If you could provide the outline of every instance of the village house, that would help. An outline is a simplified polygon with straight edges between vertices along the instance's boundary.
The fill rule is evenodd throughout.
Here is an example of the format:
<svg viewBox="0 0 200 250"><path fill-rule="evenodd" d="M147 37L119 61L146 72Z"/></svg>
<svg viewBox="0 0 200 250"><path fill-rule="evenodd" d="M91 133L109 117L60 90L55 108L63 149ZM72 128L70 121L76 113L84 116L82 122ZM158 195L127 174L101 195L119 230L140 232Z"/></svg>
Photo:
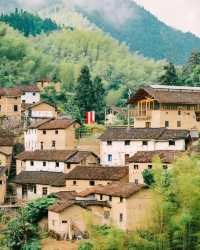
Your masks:
<svg viewBox="0 0 200 250"><path fill-rule="evenodd" d="M0 88L0 117L2 118L6 118L9 120L10 120L18 122L21 120L21 93L20 89L16 88Z"/></svg>
<svg viewBox="0 0 200 250"><path fill-rule="evenodd" d="M145 224L147 227L151 222L151 195L149 190L143 185L136 185L132 183L114 183L104 186L98 186L84 190L83 192L76 194L72 197L66 198L49 207L48 218L48 230L54 232L62 238L66 239L70 239L74 237L87 235L87 230L88 220L93 224L103 225L104 224L116 226L118 228L129 231L141 228L145 228Z"/></svg>
<svg viewBox="0 0 200 250"><path fill-rule="evenodd" d="M128 182L129 178L128 169L127 167L114 168L110 167L109 168L100 166L86 166L78 165L72 170L66 174L63 172L41 171L34 170L30 171L22 171L14 178L13 182L16 186L17 200L19 202L25 202L48 195L52 193L63 191L75 191L79 192L84 190L92 186L99 185L106 185L112 182Z"/></svg>
<svg viewBox="0 0 200 250"><path fill-rule="evenodd" d="M141 88L130 98L128 102L134 108L130 108L129 115L134 118L134 127L147 128L151 128L164 127L172 129L186 129L191 130L193 129L200 130L200 87L173 86L155 85L145 87Z"/></svg>
<svg viewBox="0 0 200 250"><path fill-rule="evenodd" d="M66 182L66 190L69 191L73 191L80 192L88 188L93 186L102 185L104 186L113 182L128 182L129 178L128 167L114 167L94 166L77 166L65 176Z"/></svg>
<svg viewBox="0 0 200 250"><path fill-rule="evenodd" d="M10 171L12 160L13 153L14 139L14 135L3 129L0 129L0 166L3 166L7 168L8 172Z"/></svg>
<svg viewBox="0 0 200 250"><path fill-rule="evenodd" d="M101 140L100 145L100 153L101 165L110 166L123 166L129 164L129 157L134 155L138 151L144 151L167 150L172 150L185 151L192 140L192 135L190 131L186 130L177 129L155 128L149 128L117 127L109 128L101 135L99 139Z"/></svg>
<svg viewBox="0 0 200 250"><path fill-rule="evenodd" d="M7 187L7 168L2 166L0 166L0 204L3 204L5 200Z"/></svg>
<svg viewBox="0 0 200 250"><path fill-rule="evenodd" d="M92 165L99 164L99 157L92 152L90 151L65 150L37 150L33 151L25 151L19 154L16 158L16 171L17 175L23 171L43 171L58 172L67 173L74 169L76 166L81 165L89 166Z"/></svg>
<svg viewBox="0 0 200 250"><path fill-rule="evenodd" d="M42 150L73 150L75 149L77 145L76 134L76 129L80 127L80 125L76 120L72 120L67 118L60 118L56 119L53 119L45 120L41 122L37 122L37 123L30 126L25 132L24 139L25 137L25 151Z"/></svg>
<svg viewBox="0 0 200 250"><path fill-rule="evenodd" d="M56 92L60 92L61 90L61 84L62 83L58 82L55 83L50 80L41 80L37 82L37 87L41 90L39 91L43 91L49 87L53 87L54 88Z"/></svg>
<svg viewBox="0 0 200 250"><path fill-rule="evenodd" d="M57 118L58 117L58 113L56 108L54 105L47 103L49 102L43 101L41 101L31 105L25 105L23 111L22 111L24 115L25 120L26 120L31 123L36 123L34 122L40 121L43 119Z"/></svg>
<svg viewBox="0 0 200 250"><path fill-rule="evenodd" d="M34 104L40 102L40 89L36 86L38 85L21 85L16 87L14 87L20 90L21 94L21 103L24 104Z"/></svg>
<svg viewBox="0 0 200 250"><path fill-rule="evenodd" d="M184 151L162 150L158 150L154 151L139 151L129 158L129 182L132 182L136 184L144 184L143 176L142 174L145 169L149 169L150 171L153 167L153 163L151 162L155 159L156 155L161 161L162 166L164 170L170 169L172 163L179 157L184 154Z"/></svg>
<svg viewBox="0 0 200 250"><path fill-rule="evenodd" d="M23 171L17 175L14 179L13 182L16 186L16 195L17 193L16 199L18 203L30 201L34 199L40 198L47 195L61 191L66 191L65 178L65 174L61 172L39 171Z"/></svg>

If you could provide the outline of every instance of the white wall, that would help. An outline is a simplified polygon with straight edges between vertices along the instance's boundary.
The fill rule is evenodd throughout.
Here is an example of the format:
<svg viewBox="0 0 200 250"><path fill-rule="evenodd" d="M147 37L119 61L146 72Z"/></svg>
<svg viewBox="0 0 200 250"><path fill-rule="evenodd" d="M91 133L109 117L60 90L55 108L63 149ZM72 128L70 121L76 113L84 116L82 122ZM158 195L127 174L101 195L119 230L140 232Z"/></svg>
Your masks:
<svg viewBox="0 0 200 250"><path fill-rule="evenodd" d="M33 160L34 164L35 165L31 166L31 161L26 161L25 166L25 170L28 171L42 171L59 172L63 172L64 174L64 162L59 162L59 167L56 167L56 162L54 161L34 161ZM43 162L46 162L46 166L43 166Z"/></svg>
<svg viewBox="0 0 200 250"><path fill-rule="evenodd" d="M28 130L24 132L24 139L25 151L33 151L37 149L39 149L38 140L37 141L38 134L37 129L28 129Z"/></svg>
<svg viewBox="0 0 200 250"><path fill-rule="evenodd" d="M36 118L53 118L54 116L53 112L51 111L32 111L31 113L31 117Z"/></svg>
<svg viewBox="0 0 200 250"><path fill-rule="evenodd" d="M129 154L130 157L134 155L137 151L144 151L165 150L185 150L185 140L181 139L179 140L175 140L175 146L169 146L169 142L168 140L164 141L160 141L150 140L149 139L147 147L142 145L142 140L139 140L131 141L129 146L125 146L124 141L112 141L112 145L107 145L107 141L101 141L100 146L100 155L101 163L102 165L113 166L124 166L125 164L125 154ZM112 156L112 161L108 161L108 155L111 154Z"/></svg>
<svg viewBox="0 0 200 250"><path fill-rule="evenodd" d="M38 92L25 92L24 95L21 96L21 102L25 101L25 103L29 104L33 104L39 102L40 102L40 93Z"/></svg>

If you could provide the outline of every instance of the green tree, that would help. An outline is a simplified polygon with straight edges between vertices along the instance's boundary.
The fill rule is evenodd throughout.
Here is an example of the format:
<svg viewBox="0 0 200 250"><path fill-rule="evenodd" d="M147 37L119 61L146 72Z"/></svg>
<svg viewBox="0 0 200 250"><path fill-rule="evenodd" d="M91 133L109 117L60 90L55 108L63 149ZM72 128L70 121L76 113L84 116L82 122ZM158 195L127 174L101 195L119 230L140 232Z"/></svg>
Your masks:
<svg viewBox="0 0 200 250"><path fill-rule="evenodd" d="M164 85L176 85L178 82L178 77L177 75L175 66L171 63L168 64L163 67L164 71L164 74L159 77L159 82Z"/></svg>
<svg viewBox="0 0 200 250"><path fill-rule="evenodd" d="M151 170L145 169L142 173L144 182L146 185L151 186L153 184L154 184L155 181L154 180L153 172Z"/></svg>
<svg viewBox="0 0 200 250"><path fill-rule="evenodd" d="M80 76L79 76L77 85L76 90L76 101L80 110L80 113L83 120L85 117L85 113L91 111L93 111L95 108L95 104L94 87L93 83L91 79L90 71L88 67L89 66L84 66L81 70Z"/></svg>
<svg viewBox="0 0 200 250"><path fill-rule="evenodd" d="M105 91L102 82L101 78L97 76L95 78L93 82L94 88L94 101L96 116L96 121L99 122L100 122L104 120L105 112Z"/></svg>

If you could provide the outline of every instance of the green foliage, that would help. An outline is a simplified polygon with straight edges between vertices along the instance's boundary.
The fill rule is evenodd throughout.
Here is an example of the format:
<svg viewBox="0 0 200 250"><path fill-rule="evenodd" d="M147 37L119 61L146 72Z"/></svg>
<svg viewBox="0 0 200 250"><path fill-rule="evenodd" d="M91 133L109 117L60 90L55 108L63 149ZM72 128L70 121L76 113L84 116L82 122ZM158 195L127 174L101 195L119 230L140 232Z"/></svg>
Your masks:
<svg viewBox="0 0 200 250"><path fill-rule="evenodd" d="M6 237L7 244L10 249L17 250L27 250L32 249L37 250L41 249L38 240L39 235L38 234L39 230L38 229L37 222L45 216L47 216L48 212L48 207L53 204L56 200L56 197L52 195L44 198L41 198L27 204L24 208L19 211L19 213L18 217L14 219L9 222L5 233Z"/></svg>
<svg viewBox="0 0 200 250"><path fill-rule="evenodd" d="M59 28L55 22L54 22L50 19L41 19L38 15L34 15L26 11L16 9L15 12L7 14L2 14L0 17L0 21L3 22L7 23L15 29L21 32L26 36L31 36L29 35L35 36L44 32L45 33L50 32L56 30L60 29Z"/></svg>
<svg viewBox="0 0 200 250"><path fill-rule="evenodd" d="M63 30L55 33L34 38L34 44L37 49L41 49L45 54L46 56L50 56L52 61L55 66L51 73L57 76L58 80L62 80L63 85L66 86L66 90L70 92L76 87L76 81L80 74L80 70L86 65L89 67L91 75L91 80L98 76L102 79L102 82L106 92L109 96L106 101L112 100L108 104L114 104L119 101L123 94L125 89L136 88L140 85L147 83L151 83L156 81L161 73L163 64L162 62L156 62L153 60L148 60L135 54L130 53L128 49L125 45L121 45L110 37L99 31L87 30L77 30L73 31ZM116 99L115 97L118 90L120 91Z"/></svg>
<svg viewBox="0 0 200 250"><path fill-rule="evenodd" d="M88 242L82 242L79 246L78 250L92 250L93 248L93 247L92 243Z"/></svg>
<svg viewBox="0 0 200 250"><path fill-rule="evenodd" d="M103 120L104 118L105 101L104 99L105 91L103 87L102 82L100 77L95 77L94 81L92 81L90 74L90 72L88 66L85 66L81 69L81 73L78 79L78 83L76 89L76 94L75 96L77 105L78 105L82 119L86 118L85 117L85 113L91 111L95 111L96 115L96 120L99 122Z"/></svg>
<svg viewBox="0 0 200 250"><path fill-rule="evenodd" d="M145 184L149 186L153 185L155 181L154 182L154 177L152 171L148 169L145 169L142 173L144 181Z"/></svg>
<svg viewBox="0 0 200 250"><path fill-rule="evenodd" d="M166 65L165 65L163 69L164 69L164 73L159 79L159 83L163 84L163 85L167 84L165 85L176 85L178 82L178 77L177 75L175 66L171 63L170 63Z"/></svg>
<svg viewBox="0 0 200 250"><path fill-rule="evenodd" d="M36 223L40 220L45 216L47 216L48 211L48 207L53 204L55 203L56 199L55 197L48 197L50 196L44 198L40 198L32 202L28 203L26 207L25 206L24 211L27 217L27 220L31 223Z"/></svg>
<svg viewBox="0 0 200 250"><path fill-rule="evenodd" d="M10 87L10 86L32 82L39 79L44 78L51 72L53 67L49 61L49 57L41 54L39 50L34 49L30 42L24 37L17 32L10 28L6 25L0 22L0 32L1 36L0 41L0 54L1 58L0 65L0 86Z"/></svg>

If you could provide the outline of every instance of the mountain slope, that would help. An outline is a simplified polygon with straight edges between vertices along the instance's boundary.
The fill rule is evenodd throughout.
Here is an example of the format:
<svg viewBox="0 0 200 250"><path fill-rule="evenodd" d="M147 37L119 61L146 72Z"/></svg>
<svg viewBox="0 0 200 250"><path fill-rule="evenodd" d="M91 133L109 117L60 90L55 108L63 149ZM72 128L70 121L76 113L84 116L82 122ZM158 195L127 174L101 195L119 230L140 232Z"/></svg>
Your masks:
<svg viewBox="0 0 200 250"><path fill-rule="evenodd" d="M152 14L136 4L133 0L66 0L37 0L36 2L23 0L0 0L0 10L10 10L16 7L31 10L34 12L38 12L45 17L50 17L57 21L66 25L74 26L78 26L79 28L98 27L118 40L127 44L131 51L135 51L147 57L157 59L167 59L172 62L177 64L181 64L185 63L192 50L200 50L200 38L190 33L184 33L172 28L161 22Z"/></svg>
<svg viewBox="0 0 200 250"><path fill-rule="evenodd" d="M165 58L172 62L177 64L181 64L185 63L192 50L196 49L200 49L200 39L194 35L190 33L184 33L168 26L161 22L154 16L143 8L139 7L135 2L128 0L123 0L123 4L127 3L126 4L127 8L130 13L131 9L133 14L122 23L112 22L109 17L109 16L105 14L105 10L101 8L88 9L83 6L79 6L78 10L86 16L89 20L97 25L101 29L120 41L126 43L132 51L137 51L147 57L150 57L156 59L163 59ZM110 0L114 4L117 0Z"/></svg>

